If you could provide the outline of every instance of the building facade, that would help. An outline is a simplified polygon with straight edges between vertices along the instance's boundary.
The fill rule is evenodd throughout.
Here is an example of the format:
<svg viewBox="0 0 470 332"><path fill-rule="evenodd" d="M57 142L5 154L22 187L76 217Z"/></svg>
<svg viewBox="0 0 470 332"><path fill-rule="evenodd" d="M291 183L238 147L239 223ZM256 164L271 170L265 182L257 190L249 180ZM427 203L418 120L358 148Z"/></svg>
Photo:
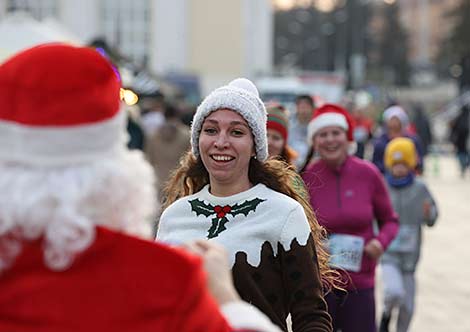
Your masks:
<svg viewBox="0 0 470 332"><path fill-rule="evenodd" d="M426 66L434 63L443 39L447 36L451 27L451 20L445 17L447 13L457 6L460 0L399 0L401 12L402 20L409 33L410 39L410 52L409 56L412 63L418 66Z"/></svg>
<svg viewBox="0 0 470 332"><path fill-rule="evenodd" d="M273 30L271 0L171 0L79 0L0 0L0 19L12 11L25 10L38 20L53 17L86 44L95 38L102 38L134 62L147 68L155 74L164 75L170 72L189 73L199 75L203 92L206 93L215 87L239 76L254 78L259 73L272 71L272 48Z"/></svg>

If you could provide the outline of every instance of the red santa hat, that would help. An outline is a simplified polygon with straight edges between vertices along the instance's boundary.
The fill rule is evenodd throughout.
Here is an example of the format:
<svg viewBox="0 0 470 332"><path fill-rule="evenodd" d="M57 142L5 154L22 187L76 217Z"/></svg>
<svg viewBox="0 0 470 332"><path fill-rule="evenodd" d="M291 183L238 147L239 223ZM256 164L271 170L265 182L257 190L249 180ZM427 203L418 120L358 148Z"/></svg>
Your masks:
<svg viewBox="0 0 470 332"><path fill-rule="evenodd" d="M21 52L8 60L0 66L0 148L0 162L16 162L41 166L57 166L94 161L98 158L124 151L126 137L124 112L120 111L120 80L113 66L100 54L92 48L77 47L61 44L44 44Z"/></svg>
<svg viewBox="0 0 470 332"><path fill-rule="evenodd" d="M353 142L354 140L353 135L354 125L354 121L349 113L345 109L340 106L333 104L324 104L324 105L316 109L310 122L308 126L308 132L307 137L309 144L312 144L313 136L321 129L330 126L337 126L342 128L346 131L347 135L348 141Z"/></svg>

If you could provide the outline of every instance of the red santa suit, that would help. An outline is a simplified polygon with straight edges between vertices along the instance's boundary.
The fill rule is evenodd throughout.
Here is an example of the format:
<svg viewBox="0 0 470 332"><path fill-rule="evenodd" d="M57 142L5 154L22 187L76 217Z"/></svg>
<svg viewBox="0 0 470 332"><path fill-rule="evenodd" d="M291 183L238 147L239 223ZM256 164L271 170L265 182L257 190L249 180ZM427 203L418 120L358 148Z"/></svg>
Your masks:
<svg viewBox="0 0 470 332"><path fill-rule="evenodd" d="M64 271L53 271L43 263L43 250L40 239L23 245L23 250L12 266L0 275L0 331L18 332L109 331L166 331L193 332L256 331L269 331L276 330L252 306L239 302L226 305L221 308L227 319L222 316L217 305L207 289L200 259L179 250L98 226L96 240L89 248L77 256L71 267ZM237 318L238 314L244 316L243 321Z"/></svg>
<svg viewBox="0 0 470 332"><path fill-rule="evenodd" d="M96 240L88 249L78 255L71 267L64 271L53 271L43 263L43 250L40 239L23 245L23 249L13 265L0 276L0 331L20 332L29 331L43 332L66 331L209 331L219 332L231 330L205 286L205 279L199 259L180 251L103 228L98 228Z"/></svg>

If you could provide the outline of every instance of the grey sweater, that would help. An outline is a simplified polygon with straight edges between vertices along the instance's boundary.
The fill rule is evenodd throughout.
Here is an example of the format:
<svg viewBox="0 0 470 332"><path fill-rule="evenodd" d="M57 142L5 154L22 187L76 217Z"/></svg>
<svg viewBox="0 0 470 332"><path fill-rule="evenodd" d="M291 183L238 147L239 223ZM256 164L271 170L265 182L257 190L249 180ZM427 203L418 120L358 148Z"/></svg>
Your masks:
<svg viewBox="0 0 470 332"><path fill-rule="evenodd" d="M399 216L400 224L400 228L399 233L395 239L388 248L382 258L382 263L390 263L398 265L402 271L409 272L414 272L419 259L422 238L421 225L433 226L438 216L438 210L435 202L425 183L419 178L415 178L412 184L404 187L398 188L387 185L388 189L394 209ZM431 209L430 218L426 219L423 213L423 205L427 200L431 205Z"/></svg>

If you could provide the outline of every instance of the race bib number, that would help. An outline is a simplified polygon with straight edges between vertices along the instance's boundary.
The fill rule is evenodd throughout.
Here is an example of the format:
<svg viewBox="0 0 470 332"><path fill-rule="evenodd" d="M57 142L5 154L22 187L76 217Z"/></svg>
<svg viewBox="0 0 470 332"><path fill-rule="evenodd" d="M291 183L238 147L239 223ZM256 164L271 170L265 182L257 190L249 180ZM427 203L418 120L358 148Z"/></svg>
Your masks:
<svg viewBox="0 0 470 332"><path fill-rule="evenodd" d="M402 252L412 252L416 250L418 241L418 234L419 230L417 225L405 225L401 224L400 227L399 232L396 238L392 242L389 247L389 251Z"/></svg>
<svg viewBox="0 0 470 332"><path fill-rule="evenodd" d="M330 259L330 266L334 268L340 268L354 272L359 272L361 267L362 258L364 246L364 239L358 236L342 234L331 234L328 240L328 244L331 256Z"/></svg>

